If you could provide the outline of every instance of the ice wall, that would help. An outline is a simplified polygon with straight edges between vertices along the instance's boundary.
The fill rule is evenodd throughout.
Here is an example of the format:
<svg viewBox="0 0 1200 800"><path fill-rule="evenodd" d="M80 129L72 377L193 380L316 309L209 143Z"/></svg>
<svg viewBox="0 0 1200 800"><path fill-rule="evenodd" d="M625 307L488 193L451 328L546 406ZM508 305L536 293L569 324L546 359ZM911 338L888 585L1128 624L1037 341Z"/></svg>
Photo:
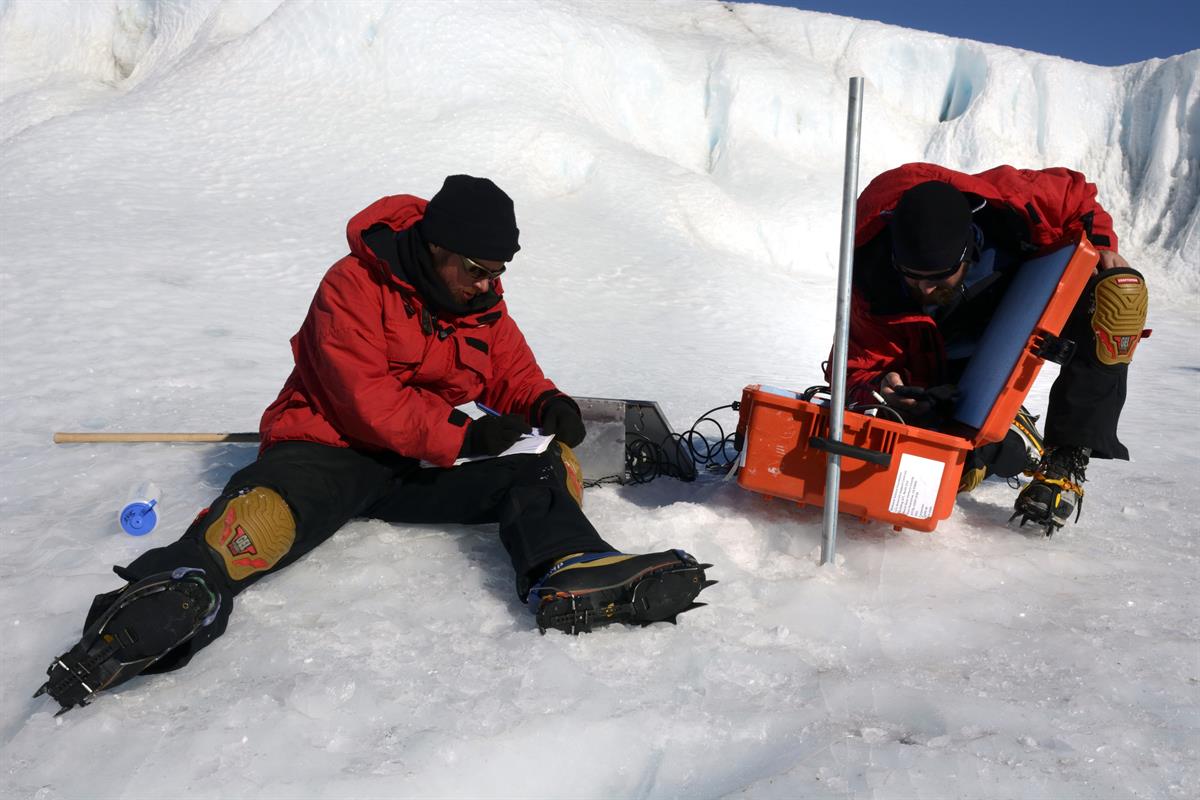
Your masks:
<svg viewBox="0 0 1200 800"><path fill-rule="evenodd" d="M565 198L585 196L612 209L599 223L653 227L666 245L694 240L791 272L829 271L835 259L847 78L861 73L867 80L862 179L903 161L928 160L971 171L1003 163L1032 167L1063 165L1083 171L1099 185L1102 203L1114 214L1125 252L1171 291L1193 299L1200 288L1200 51L1116 68L1096 67L1043 55L813 12L721 2L371 2L313 5L282 2L112 0L85 2L0 1L0 141L11 150L31 128L78 114L143 110L193 129L208 105L244 106L246 125L260 133L261 159L299 159L314 148L344 148L352 165L365 161L384 139L393 159L420 150L418 173L352 167L328 180L369 184L378 175L381 190L396 191L396 180L433 184L437 170L476 169L505 174L508 187L562 210ZM285 110L255 108L246 86L274 86ZM641 188L648 173L676 190L646 197Z"/></svg>

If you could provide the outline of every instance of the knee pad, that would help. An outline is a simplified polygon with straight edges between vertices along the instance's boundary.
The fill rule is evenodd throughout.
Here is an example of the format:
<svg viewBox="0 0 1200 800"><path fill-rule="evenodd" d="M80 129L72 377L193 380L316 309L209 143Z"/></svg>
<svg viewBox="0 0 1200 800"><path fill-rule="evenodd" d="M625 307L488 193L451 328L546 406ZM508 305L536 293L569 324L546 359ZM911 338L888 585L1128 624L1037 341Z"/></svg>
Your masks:
<svg viewBox="0 0 1200 800"><path fill-rule="evenodd" d="M571 448L561 442L555 442L560 451L560 455L565 471L565 480L567 489L575 501L582 507L583 481L582 469L578 460Z"/></svg>
<svg viewBox="0 0 1200 800"><path fill-rule="evenodd" d="M204 540L232 581L243 581L257 573L271 571L292 548L296 537L294 517L287 503L276 491L263 487L252 487L229 499L223 507L215 503L211 520L204 532Z"/></svg>
<svg viewBox="0 0 1200 800"><path fill-rule="evenodd" d="M1096 344L1096 357L1103 365L1128 364L1132 359L1134 350L1142 337L1148 306L1148 292L1143 277L1133 269L1119 268L1102 272L1094 288L1094 309L1090 320Z"/></svg>

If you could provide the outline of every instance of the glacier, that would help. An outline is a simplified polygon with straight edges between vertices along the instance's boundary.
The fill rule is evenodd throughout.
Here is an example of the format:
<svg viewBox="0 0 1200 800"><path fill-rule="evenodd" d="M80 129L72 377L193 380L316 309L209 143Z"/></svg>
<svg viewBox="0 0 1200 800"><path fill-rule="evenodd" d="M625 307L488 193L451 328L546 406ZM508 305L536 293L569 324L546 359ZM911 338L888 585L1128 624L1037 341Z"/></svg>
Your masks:
<svg viewBox="0 0 1200 800"><path fill-rule="evenodd" d="M0 796L48 798L88 796L419 797L1189 797L1200 793L1196 523L1200 441L1194 418L1200 309L1200 51L1113 68L820 13L708 0L313 2L273 0L0 0L0 623L9 636L0 656ZM1005 525L1013 491L988 481L931 535L844 520L836 565L817 567L821 515L714 481L593 489L586 509L605 537L634 551L680 546L716 564L709 605L668 626L541 638L513 594L504 553L491 530L353 523L299 564L240 595L229 632L180 673L136 681L63 718L33 693L51 659L73 641L91 597L120 583L108 569L174 537L255 451L243 445L53 446L53 430L251 430L291 368L289 344L322 273L345 251L345 220L382 194L430 195L451 172L490 176L515 198L523 250L505 278L508 302L547 373L572 394L658 399L678 430L756 381L799 388L817 382L832 333L848 78L865 77L861 181L902 162L927 159L957 169L1066 166L1087 173L1114 219L1123 254L1149 278L1153 336L1139 347L1121 433L1135 460L1093 466L1082 521L1050 539ZM163 488L163 524L144 539L121 535L114 519L128 489L149 478ZM1044 405L1053 370L1045 370L1030 399Z"/></svg>

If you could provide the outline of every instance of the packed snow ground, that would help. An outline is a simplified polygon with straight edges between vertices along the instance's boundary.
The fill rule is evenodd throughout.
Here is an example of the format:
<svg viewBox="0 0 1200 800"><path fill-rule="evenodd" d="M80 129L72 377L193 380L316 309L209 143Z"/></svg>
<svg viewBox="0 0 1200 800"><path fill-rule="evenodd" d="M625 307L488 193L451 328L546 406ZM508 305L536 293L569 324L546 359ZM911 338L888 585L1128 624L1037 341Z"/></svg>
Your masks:
<svg viewBox="0 0 1200 800"><path fill-rule="evenodd" d="M821 14L711 2L257 3L0 1L0 626L0 795L7 797L722 797L1194 797L1200 794L1197 395L1200 273L1200 52L1113 69ZM1014 492L1002 482L985 483L932 535L845 521L836 566L818 568L820 513L764 500L724 482L593 489L585 506L604 536L633 552L680 546L715 564L706 607L669 626L541 638L514 594L506 558L492 530L353 523L302 562L240 596L228 633L181 672L133 683L57 720L51 701L30 699L50 659L74 641L91 596L119 584L108 568L173 539L255 450L247 446L53 446L53 430L252 430L291 367L288 343L325 268L345 251L345 220L381 194L430 194L453 172L491 176L515 198L523 248L505 280L510 305L548 374L576 395L659 399L678 430L754 381L801 388L817 381L832 329L847 78L866 76L862 180L906 160L933 160L958 168L1073 166L1097 182L1131 261L1150 277L1154 336L1139 348L1121 432L1135 460L1092 466L1082 521L1050 539L1005 525ZM120 534L114 518L129 489L150 478L163 488L163 525L144 539ZM1031 397L1044 408L1050 369Z"/></svg>

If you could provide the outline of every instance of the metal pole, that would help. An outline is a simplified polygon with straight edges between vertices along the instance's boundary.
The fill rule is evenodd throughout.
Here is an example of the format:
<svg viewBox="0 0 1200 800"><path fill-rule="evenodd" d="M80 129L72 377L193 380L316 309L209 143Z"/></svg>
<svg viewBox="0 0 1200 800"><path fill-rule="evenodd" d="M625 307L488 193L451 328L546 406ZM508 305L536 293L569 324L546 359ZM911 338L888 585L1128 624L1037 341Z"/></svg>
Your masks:
<svg viewBox="0 0 1200 800"><path fill-rule="evenodd" d="M842 221L834 346L831 366L831 396L829 412L829 441L841 443L843 434L852 267L853 258L861 126L863 83L863 77L851 77L849 85L849 92L842 211ZM819 564L824 565L834 561L836 546L836 527L840 486L841 456L831 452L827 454L827 470L821 558Z"/></svg>

